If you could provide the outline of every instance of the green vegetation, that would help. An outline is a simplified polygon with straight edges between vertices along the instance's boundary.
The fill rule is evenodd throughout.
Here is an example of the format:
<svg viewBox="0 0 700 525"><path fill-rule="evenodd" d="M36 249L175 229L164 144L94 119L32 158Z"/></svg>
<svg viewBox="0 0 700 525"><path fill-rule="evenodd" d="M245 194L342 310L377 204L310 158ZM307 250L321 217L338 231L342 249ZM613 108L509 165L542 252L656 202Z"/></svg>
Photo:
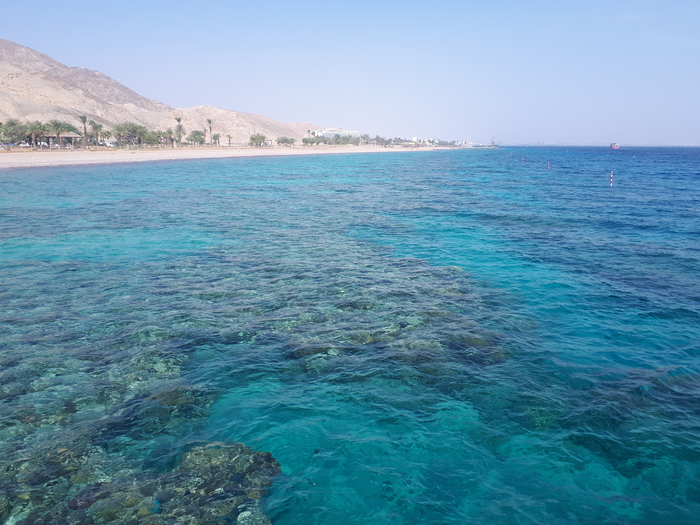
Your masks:
<svg viewBox="0 0 700 525"><path fill-rule="evenodd" d="M37 148L37 137L41 138L45 136L48 132L48 125L44 124L39 121L33 121L26 125L25 132L31 136L31 143L33 147Z"/></svg>
<svg viewBox="0 0 700 525"><path fill-rule="evenodd" d="M6 122L0 128L0 133L2 134L3 140L9 142L10 144L20 142L24 140L27 135L25 131L25 127L19 121L15 119L11 119Z"/></svg>
<svg viewBox="0 0 700 525"><path fill-rule="evenodd" d="M307 138L302 139L302 143L306 145L324 144L331 145L358 145L361 143L361 139L358 137L353 137L336 135L332 138L315 136Z"/></svg>
<svg viewBox="0 0 700 525"><path fill-rule="evenodd" d="M157 131L147 131L144 136L143 143L152 146L156 146L154 145L162 146L163 140L164 142L163 132Z"/></svg>
<svg viewBox="0 0 700 525"><path fill-rule="evenodd" d="M276 143L282 145L288 146L292 146L295 144L296 140L292 138L284 137L278 137Z"/></svg>
<svg viewBox="0 0 700 525"><path fill-rule="evenodd" d="M193 130L190 134L186 139L189 142L194 146L204 144L205 140L205 132L197 130Z"/></svg>
<svg viewBox="0 0 700 525"><path fill-rule="evenodd" d="M126 133L126 128L125 124L118 124L113 127L113 131L114 135L118 142L119 148L123 147L122 146L122 141Z"/></svg>
<svg viewBox="0 0 700 525"><path fill-rule="evenodd" d="M0 125L0 142L9 144L10 148L20 143L23 147L41 147L37 139L56 137L56 142L62 145L65 140L64 136L69 133L82 135L83 147L87 148L91 143L98 147L103 138L106 142L113 136L117 142L119 148L166 147L169 143L173 149L176 143L181 143L185 133L180 117L176 117L177 127L164 130L149 130L145 126L132 122L124 122L114 125L112 130L105 130L104 125L88 119L86 115L77 117L83 127L82 133L73 125L67 122L59 120L52 120L45 124L38 121L31 122L24 124L15 119L11 119ZM206 136L206 131L193 130L186 138L187 142L194 146L204 144ZM220 145L221 134L212 134L212 145ZM211 119L208 119L210 134L212 130ZM69 138L72 142L74 135ZM264 144L265 137L261 137Z"/></svg>
<svg viewBox="0 0 700 525"><path fill-rule="evenodd" d="M250 141L249 143L251 146L260 147L264 146L266 140L266 136L261 134L256 134L250 135Z"/></svg>
<svg viewBox="0 0 700 525"><path fill-rule="evenodd" d="M23 147L43 147L43 144L38 144L36 139L46 138L48 143L50 137L55 136L57 144L63 145L63 141L62 136L69 133L79 134L78 128L67 122L58 120L52 120L47 123L43 123L39 121L35 121L24 124L15 119L11 119L0 125L0 142L5 143L11 148L19 143Z"/></svg>
<svg viewBox="0 0 700 525"><path fill-rule="evenodd" d="M95 141L95 145L99 145L100 139L100 134L103 128L103 125L97 123L93 120L89 120L89 124L91 128L91 135L94 139Z"/></svg>
<svg viewBox="0 0 700 525"><path fill-rule="evenodd" d="M448 142L437 139L428 139L422 140L417 143L411 140L399 138L386 138L378 136L372 137L368 135L362 135L361 138L364 143L371 145L376 145L386 147L393 147L397 146L408 147L424 147L428 146L451 147L456 147L456 141Z"/></svg>
<svg viewBox="0 0 700 525"><path fill-rule="evenodd" d="M133 145L139 147L144 143L148 130L144 126L130 122L117 124L113 128L113 133L118 142L120 148L122 147L122 143L126 143L129 147Z"/></svg>
<svg viewBox="0 0 700 525"><path fill-rule="evenodd" d="M88 144L87 125L87 120L88 120L86 115L81 115L80 114L79 119L83 125L83 135L82 146L83 148L87 148Z"/></svg>
<svg viewBox="0 0 700 525"><path fill-rule="evenodd" d="M175 128L175 133L177 140L178 148L180 144L182 137L185 133L185 129L181 123L181 117L175 117L177 124Z"/></svg>
<svg viewBox="0 0 700 525"><path fill-rule="evenodd" d="M232 146L232 136L213 132L213 119L206 119L208 129L191 131L187 136L181 117L175 117L176 126L163 130L150 130L143 125L132 122L123 122L115 124L111 129L105 129L105 125L89 119L87 115L78 115L77 119L83 127L80 131L71 123L60 120L52 120L46 123L38 121L23 123L16 119L12 119L0 124L0 143L4 147L42 148L47 142L51 147L52 137L56 138L55 142L63 147L67 143L73 144L75 138L82 139L82 148L105 146L114 147L110 139L115 141L118 148L168 147L174 148L184 142L194 147L208 143L208 137L212 146L221 146L221 136L228 138L228 147ZM312 137L303 140L304 144L315 144L322 143L331 145L352 144L360 144L360 139L336 135L332 138ZM271 146L271 140L261 133L254 133L250 138L249 145L255 147ZM277 145L291 147L297 144L297 139L281 136L276 139Z"/></svg>
<svg viewBox="0 0 700 525"><path fill-rule="evenodd" d="M62 145L61 135L68 133L79 133L76 127L64 121L56 120L50 120L47 125L48 129L48 132L56 136L57 142L60 148Z"/></svg>

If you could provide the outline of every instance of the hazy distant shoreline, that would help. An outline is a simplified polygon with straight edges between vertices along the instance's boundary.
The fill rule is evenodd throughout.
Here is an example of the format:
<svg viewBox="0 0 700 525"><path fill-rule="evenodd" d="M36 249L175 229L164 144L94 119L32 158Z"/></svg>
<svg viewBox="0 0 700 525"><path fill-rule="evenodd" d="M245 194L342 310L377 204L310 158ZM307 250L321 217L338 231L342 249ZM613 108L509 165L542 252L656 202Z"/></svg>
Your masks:
<svg viewBox="0 0 700 525"><path fill-rule="evenodd" d="M0 152L0 170L30 168L111 164L143 162L228 158L341 154L354 153L378 153L432 151L442 148L386 148L379 146L341 146L336 147L256 148L215 148L195 148L100 151L81 150L61 151L26 151Z"/></svg>

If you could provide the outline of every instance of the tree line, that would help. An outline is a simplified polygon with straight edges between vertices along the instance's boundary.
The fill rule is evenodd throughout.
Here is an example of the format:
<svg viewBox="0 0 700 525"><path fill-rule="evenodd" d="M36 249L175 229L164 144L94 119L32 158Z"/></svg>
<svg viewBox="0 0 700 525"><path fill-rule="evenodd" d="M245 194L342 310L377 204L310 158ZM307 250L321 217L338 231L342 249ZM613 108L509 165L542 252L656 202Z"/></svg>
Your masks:
<svg viewBox="0 0 700 525"><path fill-rule="evenodd" d="M38 121L34 121L26 123L22 123L15 119L10 119L4 123L0 123L0 141L4 142L7 141L10 145L23 142L31 143L32 147L43 147L44 142L48 145L50 137L56 136L60 143L61 136L70 133L74 133L79 134L79 130L74 126L68 122L57 120L51 120L45 123ZM43 142L41 139L47 139Z"/></svg>
<svg viewBox="0 0 700 525"><path fill-rule="evenodd" d="M174 117L175 125L164 130L150 130L144 126L133 122L125 122L114 125L111 130L83 115L78 117L82 130L67 121L51 120L44 123L37 121L22 123L14 118L0 124L0 143L25 143L34 148L43 149L44 145L50 146L53 136L62 148L65 135L69 134L79 135L82 141L82 147L106 145L111 146L111 140L115 140L119 148L153 146L174 148L183 145L183 137L187 144L195 147L206 143L206 131L193 130L188 133L181 122L181 117ZM338 134L333 137L322 137L314 136L301 139L304 145L326 144L331 145L354 145L367 144L385 146L412 144L409 140L398 138L371 137L367 134L360 137L342 136ZM249 146L263 147L269 139L258 132L250 136ZM221 146L221 133L213 133L212 119L206 119L211 144ZM287 137L278 137L276 141L279 146L294 146L297 140ZM449 146L455 144L442 141L434 141L434 145ZM225 135L228 139L228 145L231 146L231 135Z"/></svg>
<svg viewBox="0 0 700 525"><path fill-rule="evenodd" d="M315 136L302 139L302 143L306 145L326 144L331 145L360 145L362 140L358 137L342 136L337 134L333 137L329 137Z"/></svg>
<svg viewBox="0 0 700 525"><path fill-rule="evenodd" d="M264 134L256 133L251 135L249 139L249 145L255 147L263 147L267 144L268 140ZM276 143L279 145L288 146L292 146L296 143L296 139L291 138L283 136L276 139Z"/></svg>
<svg viewBox="0 0 700 525"><path fill-rule="evenodd" d="M187 135L184 127L181 123L181 117L175 117L176 125L164 130L150 130L144 126L133 122L125 122L114 125L111 130L83 115L78 117L82 130L68 122L60 120L51 120L47 122L34 121L23 123L16 119L12 119L0 124L0 142L11 145L25 143L33 148L43 149L44 145L51 148L51 139L56 138L56 143L62 147L66 135L71 134L80 135L83 147L105 145L109 145L112 138L117 142L119 148L126 146L143 147L143 145L165 147L169 144L172 148L182 144L182 139L193 146L204 144L206 140L206 131L193 130ZM207 119L212 145L221 145L221 133L212 133L212 119ZM230 146L232 135L226 135Z"/></svg>
<svg viewBox="0 0 700 525"><path fill-rule="evenodd" d="M367 144L387 147L396 146L431 145L429 146L452 147L456 147L456 141L449 142L437 139L432 139L422 140L416 143L412 140L397 137L395 138L385 138L378 135L374 137L370 137L369 135L362 135L361 138L363 142Z"/></svg>

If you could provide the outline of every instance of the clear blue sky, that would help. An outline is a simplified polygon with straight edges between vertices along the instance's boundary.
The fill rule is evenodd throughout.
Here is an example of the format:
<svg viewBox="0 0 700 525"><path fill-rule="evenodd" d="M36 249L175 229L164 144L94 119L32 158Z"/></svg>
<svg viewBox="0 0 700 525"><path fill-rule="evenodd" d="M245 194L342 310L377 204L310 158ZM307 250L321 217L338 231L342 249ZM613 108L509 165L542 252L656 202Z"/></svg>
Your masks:
<svg viewBox="0 0 700 525"><path fill-rule="evenodd" d="M145 96L179 107L204 104L265 115L284 121L311 121L324 126L340 126L386 136L412 136L489 141L493 132L499 141L548 141L564 144L700 144L700 0L519 1L382 1L276 2L124 0L120 2L4 2L0 14L0 36L41 51L64 63L102 71Z"/></svg>

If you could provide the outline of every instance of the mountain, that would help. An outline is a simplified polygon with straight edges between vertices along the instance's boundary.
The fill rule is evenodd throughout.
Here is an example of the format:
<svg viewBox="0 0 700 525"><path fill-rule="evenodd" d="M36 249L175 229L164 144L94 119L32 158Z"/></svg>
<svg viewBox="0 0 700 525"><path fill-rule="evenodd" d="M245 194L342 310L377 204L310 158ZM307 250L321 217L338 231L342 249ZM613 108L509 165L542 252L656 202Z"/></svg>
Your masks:
<svg viewBox="0 0 700 525"><path fill-rule="evenodd" d="M285 123L263 116L239 112L203 105L190 108L173 108L161 102L144 97L101 72L78 67L69 67L42 53L7 40L0 39L0 122L13 118L24 121L60 119L70 122L80 129L78 115L84 115L110 129L117 123L129 121L141 124L150 129L166 129L176 126L175 117L180 117L187 133L195 129L206 131L209 140L207 119L212 119L212 132L221 134L222 144L228 141L227 135L231 136L231 142L247 142L251 134L255 131L273 139L282 136L300 139L306 136L307 130L322 127L311 123Z"/></svg>

